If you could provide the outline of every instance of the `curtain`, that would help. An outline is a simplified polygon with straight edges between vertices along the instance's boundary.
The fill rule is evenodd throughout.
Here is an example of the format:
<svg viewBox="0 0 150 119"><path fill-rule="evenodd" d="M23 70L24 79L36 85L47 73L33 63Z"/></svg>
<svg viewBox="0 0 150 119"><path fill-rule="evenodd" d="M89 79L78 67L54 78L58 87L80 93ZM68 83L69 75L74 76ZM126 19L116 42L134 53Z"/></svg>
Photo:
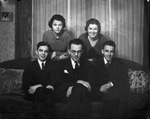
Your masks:
<svg viewBox="0 0 150 119"><path fill-rule="evenodd" d="M15 59L17 59L27 57L31 57L31 53L32 39L32 1L30 0L17 0L16 3L16 30L15 47Z"/></svg>
<svg viewBox="0 0 150 119"><path fill-rule="evenodd" d="M33 9L32 7L33 15L33 25L32 30L33 28L32 41L33 39L32 55L34 58L35 54L36 44L40 41L42 40L42 36L45 31L49 29L48 24L48 22L53 15L57 13L63 15L66 20L67 28L71 30L74 33L75 37L79 37L79 35L85 32L85 27L86 21L90 18L95 18L99 20L101 24L101 33L109 39L115 41L115 42L117 46L116 52L116 56L134 61L138 63L143 64L143 42L144 20L144 0L33 0Z"/></svg>

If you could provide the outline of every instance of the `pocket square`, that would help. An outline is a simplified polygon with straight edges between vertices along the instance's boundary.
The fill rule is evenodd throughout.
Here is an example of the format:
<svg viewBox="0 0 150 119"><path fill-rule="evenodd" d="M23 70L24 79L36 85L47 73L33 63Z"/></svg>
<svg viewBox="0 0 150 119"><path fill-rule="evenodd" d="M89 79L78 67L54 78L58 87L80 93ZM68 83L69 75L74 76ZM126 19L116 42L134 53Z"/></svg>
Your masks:
<svg viewBox="0 0 150 119"><path fill-rule="evenodd" d="M68 72L65 68L64 73L67 73L68 75Z"/></svg>

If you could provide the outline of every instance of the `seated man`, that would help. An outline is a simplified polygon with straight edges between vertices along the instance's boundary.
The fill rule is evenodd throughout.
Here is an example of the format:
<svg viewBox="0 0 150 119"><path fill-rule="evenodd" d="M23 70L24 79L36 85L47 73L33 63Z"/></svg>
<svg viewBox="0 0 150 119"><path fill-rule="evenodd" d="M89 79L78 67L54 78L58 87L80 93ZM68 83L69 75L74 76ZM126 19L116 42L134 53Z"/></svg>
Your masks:
<svg viewBox="0 0 150 119"><path fill-rule="evenodd" d="M37 58L35 61L31 61L26 67L23 73L23 87L25 94L25 99L33 102L34 103L37 110L41 115L45 114L44 115L48 113L50 116L54 116L54 103L53 98L54 90L52 77L53 73L53 70L51 70L55 67L53 66L51 61L49 60L47 60L47 58L49 51L49 45L45 42L40 42L37 44L37 48L36 52ZM39 119L42 119L42 117L38 116Z"/></svg>
<svg viewBox="0 0 150 119"><path fill-rule="evenodd" d="M79 39L74 39L69 42L69 45L68 54L71 56L67 59L65 59L61 61L59 61L59 67L57 83L56 94L56 99L58 102L62 102L67 103L65 108L64 117L65 118L88 118L90 119L90 112L91 108L90 99L90 95L91 87L89 83L90 79L91 70L91 66L92 66L89 61L84 60L81 58L83 51L83 42Z"/></svg>
<svg viewBox="0 0 150 119"><path fill-rule="evenodd" d="M104 42L103 47L101 51L103 55L103 58L98 61L96 61L95 66L95 73L94 75L95 77L91 85L92 87L92 95L93 101L100 101L104 102L104 110L102 114L102 119L115 119L119 118L122 119L122 109L125 107L122 105L125 100L127 100L129 92L129 81L127 80L128 78L128 69L116 58L114 58L115 48L116 47L115 42L111 41L108 41Z"/></svg>

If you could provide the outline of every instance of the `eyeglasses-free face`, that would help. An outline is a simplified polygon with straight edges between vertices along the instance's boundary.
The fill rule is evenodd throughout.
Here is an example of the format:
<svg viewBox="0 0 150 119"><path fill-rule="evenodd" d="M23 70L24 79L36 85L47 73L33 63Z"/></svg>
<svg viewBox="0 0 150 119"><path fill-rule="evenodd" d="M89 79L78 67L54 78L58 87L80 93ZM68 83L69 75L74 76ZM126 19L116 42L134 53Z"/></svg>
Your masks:
<svg viewBox="0 0 150 119"><path fill-rule="evenodd" d="M54 20L52 24L52 30L57 34L58 34L62 31L63 25L61 21L55 20Z"/></svg>
<svg viewBox="0 0 150 119"><path fill-rule="evenodd" d="M98 32L99 28L98 28L97 24L91 24L88 26L87 33L88 31L88 36L93 39L97 37Z"/></svg>
<svg viewBox="0 0 150 119"><path fill-rule="evenodd" d="M41 61L45 61L47 57L49 52L49 48L46 46L41 46L36 50L36 54L39 60Z"/></svg>
<svg viewBox="0 0 150 119"><path fill-rule="evenodd" d="M115 53L115 49L114 46L105 45L105 46L102 50L102 54L103 54L105 59L109 61L111 61Z"/></svg>

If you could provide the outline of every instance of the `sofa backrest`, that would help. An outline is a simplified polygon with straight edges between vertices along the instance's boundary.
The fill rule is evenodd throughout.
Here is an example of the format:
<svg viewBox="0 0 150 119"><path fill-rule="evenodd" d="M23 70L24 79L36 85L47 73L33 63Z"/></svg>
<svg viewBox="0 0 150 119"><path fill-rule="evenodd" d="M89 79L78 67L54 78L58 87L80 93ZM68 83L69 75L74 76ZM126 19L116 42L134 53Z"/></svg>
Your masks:
<svg viewBox="0 0 150 119"><path fill-rule="evenodd" d="M22 76L24 69L25 65L31 60L30 58L27 58L19 60L16 61L14 60L2 63L2 65L0 62L0 66L3 66L3 68L0 68L0 95L3 94L15 94L24 95L24 93L22 89ZM136 93L144 93L148 91L150 87L148 84L150 80L148 74L143 71L141 65L132 61L121 59L119 59L122 63L128 67L129 71L128 70L129 80L128 78L130 84L130 88L131 92Z"/></svg>

